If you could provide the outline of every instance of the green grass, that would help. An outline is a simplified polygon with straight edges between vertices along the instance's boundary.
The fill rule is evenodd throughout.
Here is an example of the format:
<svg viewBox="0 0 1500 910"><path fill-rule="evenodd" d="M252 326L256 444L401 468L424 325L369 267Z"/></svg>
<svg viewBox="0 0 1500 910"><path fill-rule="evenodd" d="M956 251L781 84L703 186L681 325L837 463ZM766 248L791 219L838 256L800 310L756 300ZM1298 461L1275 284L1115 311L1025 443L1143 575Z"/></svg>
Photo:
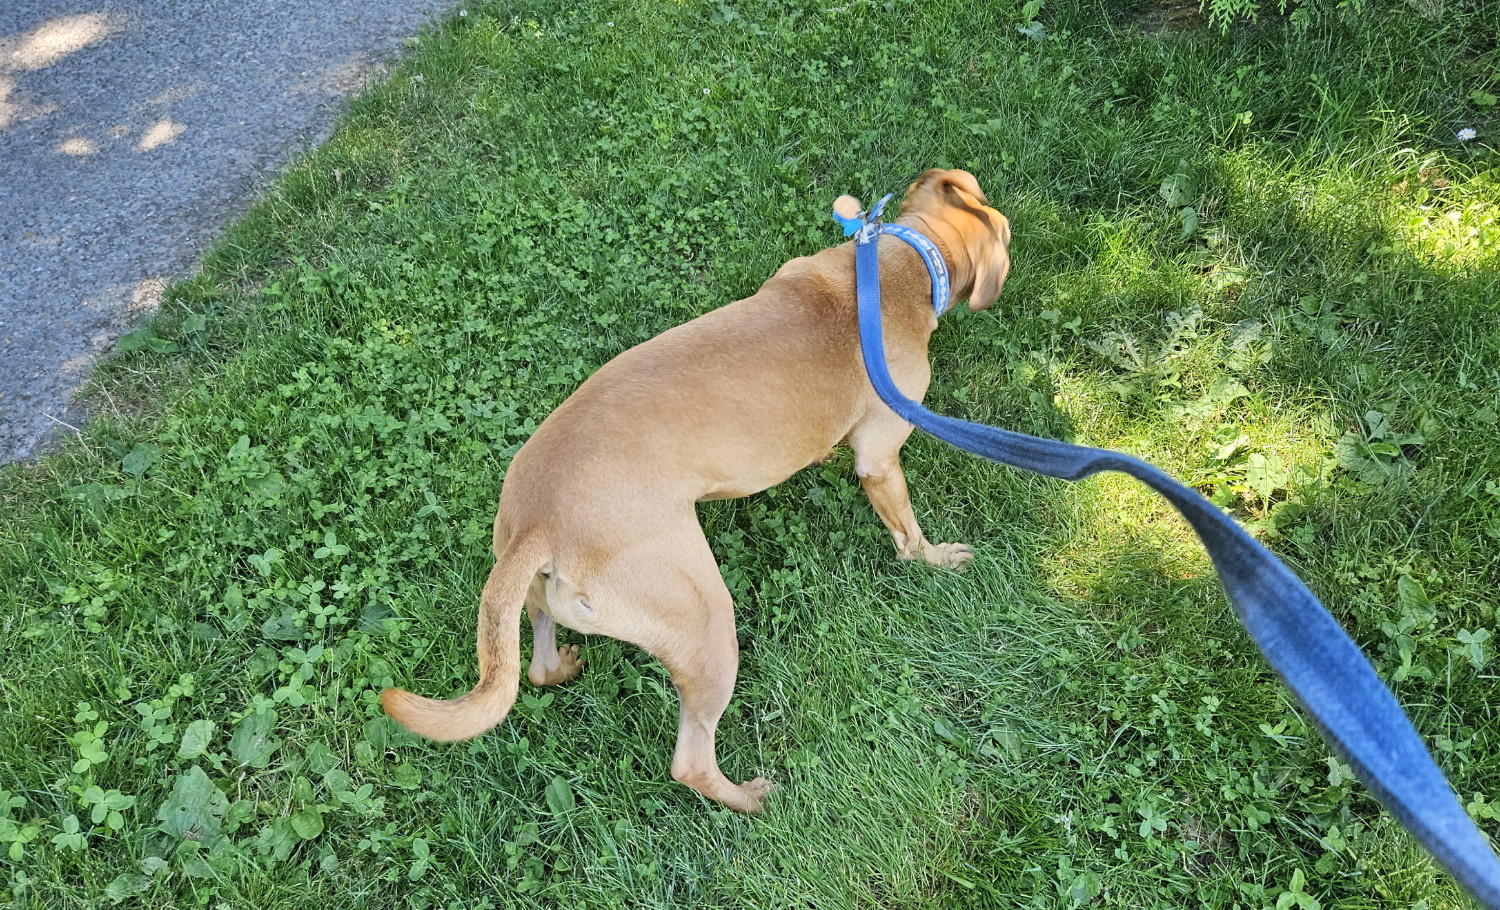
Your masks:
<svg viewBox="0 0 1500 910"><path fill-rule="evenodd" d="M963 575L898 563L844 456L761 495L700 510L738 605L743 654L738 692L720 729L720 760L732 778L768 774L783 785L757 820L722 811L669 779L677 706L661 667L631 646L589 639L584 677L554 692L527 687L508 721L470 745L417 743L382 718L376 696L393 682L436 696L472 685L474 619L495 503L509 456L585 375L629 345L752 291L786 259L838 242L828 206L843 191L871 199L936 164L971 169L1015 226L1013 277L993 311L950 317L934 337L932 405L948 413L1134 451L1196 484L1253 526L1310 584L1392 683L1462 798L1493 837L1500 813L1500 726L1495 651L1500 514L1500 185L1489 149L1499 18L1457 2L1434 21L1393 0L1297 34L1273 18L1223 34L1193 24L1164 33L1153 3L1049 1L1038 38L1019 33L1021 4L959 0L845 4L523 0L479 5L430 33L396 74L355 103L336 136L282 178L98 378L98 395L136 417L102 416L60 453L0 475L0 872L14 907L715 907L1265 907L1298 890L1330 907L1469 907L1466 899L1327 752L1236 624L1197 542L1158 499L1121 477L1067 485L992 466L916 437L904 459L920 518L932 539L969 541L980 555Z"/></svg>

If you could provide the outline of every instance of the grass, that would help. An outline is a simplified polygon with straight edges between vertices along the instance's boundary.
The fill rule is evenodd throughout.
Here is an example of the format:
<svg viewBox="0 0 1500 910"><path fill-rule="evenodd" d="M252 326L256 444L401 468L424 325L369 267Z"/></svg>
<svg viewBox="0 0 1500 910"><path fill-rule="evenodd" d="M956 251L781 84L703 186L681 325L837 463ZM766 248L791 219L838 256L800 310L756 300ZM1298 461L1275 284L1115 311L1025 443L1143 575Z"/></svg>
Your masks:
<svg viewBox="0 0 1500 910"><path fill-rule="evenodd" d="M1500 726L1495 669L1500 393L1500 190L1491 149L1497 11L1455 3L1432 21L1393 0L1298 33L1273 18L1223 34L1155 3L1052 1L1028 24L1016 4L949 0L846 4L519 0L479 4L430 32L395 75L356 101L336 135L282 178L96 379L97 393L136 417L101 417L62 452L0 474L0 878L12 907L964 906L1463 907L1471 904L1326 751L1238 627L1186 526L1140 486L1112 476L1072 486L997 468L918 437L905 450L918 514L933 539L969 541L981 555L963 575L898 563L844 456L761 495L700 510L739 607L740 687L720 730L720 760L733 778L765 773L782 783L764 818L742 819L669 780L677 704L659 664L614 640L587 640L584 677L555 692L529 688L506 723L472 744L438 746L408 739L378 712L384 685L452 695L472 685L474 617L496 497L509 455L590 371L631 344L752 291L784 261L838 241L827 209L842 191L874 199L934 165L968 167L1015 224L1013 277L993 311L951 317L933 338L933 406L952 414L1133 451L1195 483L1257 530L1313 587L1391 682L1471 812L1493 837L1500 821Z"/></svg>

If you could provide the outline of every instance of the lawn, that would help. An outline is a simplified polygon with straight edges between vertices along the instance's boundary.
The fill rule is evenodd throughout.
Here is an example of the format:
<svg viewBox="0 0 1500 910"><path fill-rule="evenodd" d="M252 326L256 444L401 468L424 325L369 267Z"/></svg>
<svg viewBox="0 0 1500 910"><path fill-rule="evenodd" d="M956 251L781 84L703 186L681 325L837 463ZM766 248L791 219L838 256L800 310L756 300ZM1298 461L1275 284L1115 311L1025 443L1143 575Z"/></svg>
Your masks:
<svg viewBox="0 0 1500 910"><path fill-rule="evenodd" d="M1323 745L1237 625L1197 541L1159 498L1119 475L1070 485L983 463L923 437L904 456L918 514L932 539L970 542L979 556L963 574L900 562L858 486L848 453L752 498L700 507L737 605L742 653L739 688L720 729L719 759L732 779L764 774L781 783L759 819L730 814L669 779L677 702L661 666L629 645L589 638L583 677L555 691L527 686L505 723L468 745L419 743L382 717L377 694L389 684L450 696L474 683L474 620L506 461L552 408L611 355L754 289L785 260L839 242L831 199L897 192L929 165L969 168L1014 225L1012 278L992 311L955 310L933 338L931 405L944 413L1141 454L1215 497L1302 575L1388 679L1474 817L1500 835L1500 696L1494 655L1500 563L1500 183L1492 150L1500 10L1379 0L1301 30L1272 14L1219 31L1189 3L1046 1L933 0L833 3L516 0L476 4L423 35L401 68L354 103L336 134L278 181L95 381L100 417L56 455L0 473L0 890L15 908L856 907L1472 907Z"/></svg>

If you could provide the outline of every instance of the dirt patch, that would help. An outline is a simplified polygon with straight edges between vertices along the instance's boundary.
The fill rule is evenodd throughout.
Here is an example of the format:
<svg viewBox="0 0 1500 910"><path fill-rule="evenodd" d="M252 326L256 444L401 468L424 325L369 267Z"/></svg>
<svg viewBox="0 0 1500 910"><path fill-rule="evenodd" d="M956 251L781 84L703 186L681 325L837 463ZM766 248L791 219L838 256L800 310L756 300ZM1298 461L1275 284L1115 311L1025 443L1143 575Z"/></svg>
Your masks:
<svg viewBox="0 0 1500 910"><path fill-rule="evenodd" d="M1172 36L1206 29L1210 25L1197 0L1148 0L1130 10L1123 23L1128 27L1145 34L1160 37Z"/></svg>

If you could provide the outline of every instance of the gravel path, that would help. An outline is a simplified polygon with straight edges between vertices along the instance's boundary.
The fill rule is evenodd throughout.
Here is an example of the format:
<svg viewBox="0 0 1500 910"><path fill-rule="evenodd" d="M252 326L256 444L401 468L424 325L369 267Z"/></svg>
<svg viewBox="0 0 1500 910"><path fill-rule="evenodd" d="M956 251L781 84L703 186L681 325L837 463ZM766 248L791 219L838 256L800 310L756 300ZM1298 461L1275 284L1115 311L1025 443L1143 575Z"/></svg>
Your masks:
<svg viewBox="0 0 1500 910"><path fill-rule="evenodd" d="M0 464L30 456L83 414L69 400L119 335L153 310L165 283L189 274L199 255L231 217L243 210L263 176L296 150L323 138L346 94L360 86L445 0L0 0Z"/></svg>

